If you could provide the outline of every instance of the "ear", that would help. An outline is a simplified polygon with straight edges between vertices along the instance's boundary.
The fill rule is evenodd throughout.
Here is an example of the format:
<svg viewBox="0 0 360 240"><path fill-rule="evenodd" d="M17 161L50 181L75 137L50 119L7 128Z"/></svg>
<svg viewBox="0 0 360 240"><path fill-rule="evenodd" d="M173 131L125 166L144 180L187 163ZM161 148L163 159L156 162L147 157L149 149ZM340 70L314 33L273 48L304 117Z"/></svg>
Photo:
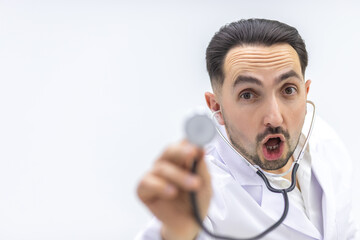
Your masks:
<svg viewBox="0 0 360 240"><path fill-rule="evenodd" d="M305 95L307 101L307 97L310 89L311 81L312 80L307 80L305 84L305 90L306 92ZM306 114L307 112L307 103L306 105Z"/></svg>
<svg viewBox="0 0 360 240"><path fill-rule="evenodd" d="M306 96L307 98L307 94L308 95L311 83L311 80L307 80L305 84Z"/></svg>
<svg viewBox="0 0 360 240"><path fill-rule="evenodd" d="M205 92L205 97L207 105L212 112L215 112L221 110L221 107L219 102L218 104L218 102L217 98L215 94L209 92ZM221 111L217 114L216 113L215 117L220 125L224 125L224 121L223 118L222 113Z"/></svg>

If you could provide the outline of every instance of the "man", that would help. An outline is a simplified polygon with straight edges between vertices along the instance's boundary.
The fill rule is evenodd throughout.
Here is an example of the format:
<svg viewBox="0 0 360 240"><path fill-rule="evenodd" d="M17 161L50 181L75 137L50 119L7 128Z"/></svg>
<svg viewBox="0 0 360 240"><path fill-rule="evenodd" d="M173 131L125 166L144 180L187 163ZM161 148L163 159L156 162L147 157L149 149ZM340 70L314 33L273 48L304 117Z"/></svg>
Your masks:
<svg viewBox="0 0 360 240"><path fill-rule="evenodd" d="M285 188L290 185L291 171L287 173L305 142L305 137L302 131L307 111L307 96L310 88L311 80L305 81L305 72L308 62L307 53L304 42L295 28L276 21L260 19L249 19L232 23L221 28L211 40L206 53L207 67L214 93L205 93L206 102L212 112L220 111L216 118L219 124L223 126L222 131L234 148L253 164L258 166L268 173L280 174L285 173L284 177L268 178L272 185L278 188ZM194 190L197 194L201 217L204 219L204 223L213 233L239 238L252 237L262 232L275 223L281 216L284 206L283 196L268 190L259 176L218 136L207 148L205 153L184 140L167 148L140 182L137 191L140 198L156 218L145 231L139 235L137 239L161 239L170 240L211 239L200 228L194 219L189 199L189 192ZM297 173L295 189L289 193L289 212L283 223L273 231L266 235L264 239L355 239L356 229L351 216L351 163L347 154L334 132L319 118ZM189 170L195 158L200 158L196 176Z"/></svg>

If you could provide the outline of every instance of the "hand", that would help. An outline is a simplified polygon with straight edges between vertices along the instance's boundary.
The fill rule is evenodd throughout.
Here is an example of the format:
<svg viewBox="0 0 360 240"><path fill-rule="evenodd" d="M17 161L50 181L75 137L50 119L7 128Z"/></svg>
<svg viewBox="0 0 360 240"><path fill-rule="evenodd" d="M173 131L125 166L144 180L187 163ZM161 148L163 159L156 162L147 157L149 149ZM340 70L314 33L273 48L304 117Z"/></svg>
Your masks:
<svg viewBox="0 0 360 240"><path fill-rule="evenodd" d="M200 229L194 219L189 198L189 192L193 191L197 192L197 199L202 219L206 216L208 209L212 192L210 178L204 159L204 151L198 148L185 141L183 141L167 148L155 163L152 169L143 177L138 186L137 191L139 198L162 223L162 237L167 240L179 239L183 240L195 238ZM197 171L196 175L191 173L192 162L198 158Z"/></svg>

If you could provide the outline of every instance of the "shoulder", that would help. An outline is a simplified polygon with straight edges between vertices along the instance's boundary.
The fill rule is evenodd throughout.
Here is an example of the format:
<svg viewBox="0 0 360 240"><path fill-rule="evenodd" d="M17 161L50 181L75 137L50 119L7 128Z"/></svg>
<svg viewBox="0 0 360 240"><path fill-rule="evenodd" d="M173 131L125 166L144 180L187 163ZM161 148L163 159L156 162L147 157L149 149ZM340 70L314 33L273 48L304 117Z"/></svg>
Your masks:
<svg viewBox="0 0 360 240"><path fill-rule="evenodd" d="M333 128L324 120L321 117L317 116L314 126L312 135L310 138L309 142L310 148L314 151L318 151L335 152L343 154L347 154L347 150L346 150L345 146L339 136Z"/></svg>
<svg viewBox="0 0 360 240"><path fill-rule="evenodd" d="M338 135L332 127L323 119L319 116L317 116L314 125L313 133L312 140L313 138L312 142L315 143L319 144L320 143L331 141L341 142L341 141Z"/></svg>
<svg viewBox="0 0 360 240"><path fill-rule="evenodd" d="M321 165L324 164L328 165L332 170L334 174L341 172L345 172L349 173L352 172L352 161L344 144L334 129L324 120L320 117L317 116L314 126L312 135L309 141L310 153L313 161Z"/></svg>

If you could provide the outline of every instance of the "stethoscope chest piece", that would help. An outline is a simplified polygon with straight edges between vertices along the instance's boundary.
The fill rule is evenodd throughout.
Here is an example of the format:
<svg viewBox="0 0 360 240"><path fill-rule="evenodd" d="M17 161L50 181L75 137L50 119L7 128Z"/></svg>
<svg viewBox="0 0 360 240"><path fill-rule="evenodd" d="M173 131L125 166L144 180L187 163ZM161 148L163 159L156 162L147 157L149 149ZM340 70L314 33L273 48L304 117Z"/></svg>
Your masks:
<svg viewBox="0 0 360 240"><path fill-rule="evenodd" d="M216 133L216 130L213 121L211 120L207 114L196 114L186 120L185 125L185 131L187 140L192 143L196 145L201 147L204 146L212 140Z"/></svg>

